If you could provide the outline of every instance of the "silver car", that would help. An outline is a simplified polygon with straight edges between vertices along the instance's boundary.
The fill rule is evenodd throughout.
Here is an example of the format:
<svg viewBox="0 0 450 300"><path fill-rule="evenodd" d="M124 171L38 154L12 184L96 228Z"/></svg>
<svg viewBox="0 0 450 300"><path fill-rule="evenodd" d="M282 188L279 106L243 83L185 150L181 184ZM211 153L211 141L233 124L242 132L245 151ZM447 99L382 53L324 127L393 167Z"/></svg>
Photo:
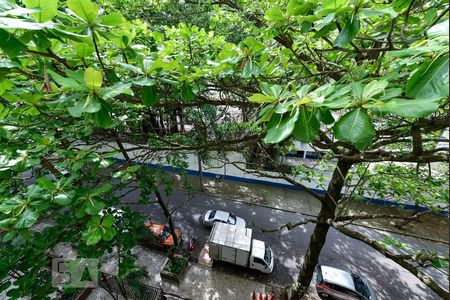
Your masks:
<svg viewBox="0 0 450 300"><path fill-rule="evenodd" d="M208 210L205 214L203 218L203 224L207 226L212 226L216 222L220 222L229 224L244 228L246 227L246 223L244 219L241 218L234 215L234 214L218 210Z"/></svg>
<svg viewBox="0 0 450 300"><path fill-rule="evenodd" d="M315 271L314 283L317 293L321 299L353 300L377 300L377 298L374 289L368 281L355 274L346 271L331 267L318 265Z"/></svg>

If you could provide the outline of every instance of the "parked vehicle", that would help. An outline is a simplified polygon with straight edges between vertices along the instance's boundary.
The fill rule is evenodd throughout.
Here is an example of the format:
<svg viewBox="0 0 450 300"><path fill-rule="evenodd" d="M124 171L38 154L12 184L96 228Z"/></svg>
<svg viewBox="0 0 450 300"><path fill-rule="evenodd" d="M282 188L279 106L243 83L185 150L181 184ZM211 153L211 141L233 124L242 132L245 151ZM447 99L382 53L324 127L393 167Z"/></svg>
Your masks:
<svg viewBox="0 0 450 300"><path fill-rule="evenodd" d="M169 227L165 225L156 223L148 222L146 222L145 225L150 231L150 243L157 246L165 248L170 248L174 246L174 240ZM181 242L181 240L182 234L180 230L176 229L175 228L175 233L178 241Z"/></svg>
<svg viewBox="0 0 450 300"><path fill-rule="evenodd" d="M218 210L208 210L205 214L203 218L203 224L207 226L212 226L216 222L227 223L225 224L235 225L238 227L246 228L246 224L245 220L241 218L234 215L234 214Z"/></svg>
<svg viewBox="0 0 450 300"><path fill-rule="evenodd" d="M264 273L270 273L273 271L274 263L274 257L272 249L262 241L254 239L252 239L252 229L248 228L245 228L219 222L215 222L213 226L211 233L207 242L209 246L209 256L214 260L219 260L246 267L260 271Z"/></svg>
<svg viewBox="0 0 450 300"><path fill-rule="evenodd" d="M353 300L376 300L377 298L374 289L368 281L355 274L329 266L324 266L318 265L315 271L314 284L317 292L321 299Z"/></svg>

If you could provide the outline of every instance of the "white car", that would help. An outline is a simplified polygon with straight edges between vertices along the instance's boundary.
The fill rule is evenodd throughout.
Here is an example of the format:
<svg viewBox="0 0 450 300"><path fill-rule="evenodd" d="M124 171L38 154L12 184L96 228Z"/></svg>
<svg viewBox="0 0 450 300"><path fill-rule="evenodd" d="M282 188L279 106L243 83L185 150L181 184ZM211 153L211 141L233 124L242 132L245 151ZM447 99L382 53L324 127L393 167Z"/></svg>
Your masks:
<svg viewBox="0 0 450 300"><path fill-rule="evenodd" d="M234 214L218 210L208 210L205 214L203 218L203 224L207 226L212 226L216 222L227 223L225 224L235 225L238 227L246 228L246 224L245 220L241 218L234 215Z"/></svg>
<svg viewBox="0 0 450 300"><path fill-rule="evenodd" d="M370 283L365 279L356 274L332 267L328 266L318 265L315 271L315 278L313 278L313 284L318 294L321 299L350 300L378 300L375 291Z"/></svg>

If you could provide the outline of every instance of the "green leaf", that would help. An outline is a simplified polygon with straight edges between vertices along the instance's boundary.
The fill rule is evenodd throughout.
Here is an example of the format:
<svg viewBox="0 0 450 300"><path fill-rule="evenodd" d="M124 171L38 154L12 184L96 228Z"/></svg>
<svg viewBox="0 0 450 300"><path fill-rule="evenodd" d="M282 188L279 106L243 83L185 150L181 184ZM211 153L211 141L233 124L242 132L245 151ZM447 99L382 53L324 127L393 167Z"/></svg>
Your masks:
<svg viewBox="0 0 450 300"><path fill-rule="evenodd" d="M388 84L389 83L385 80L379 80L381 81L374 80L365 86L363 91L362 94L362 99L366 100L372 98L377 95L383 92Z"/></svg>
<svg viewBox="0 0 450 300"><path fill-rule="evenodd" d="M14 37L14 35L2 29L0 29L0 47L5 53L7 55L11 58L13 58L17 57L20 53L22 49L26 49L28 47L20 41Z"/></svg>
<svg viewBox="0 0 450 300"><path fill-rule="evenodd" d="M447 54L435 60L422 64L416 72L411 76L406 85L406 93L409 97L416 98L439 98L448 96L449 72L449 58Z"/></svg>
<svg viewBox="0 0 450 300"><path fill-rule="evenodd" d="M422 118L427 116L434 112L439 108L439 104L438 99L421 99L394 99L388 102L382 102L382 105L370 107L370 111L371 110L377 113L389 113L409 118Z"/></svg>
<svg viewBox="0 0 450 300"><path fill-rule="evenodd" d="M337 139L341 140L345 140L353 143L357 149L361 150L369 146L375 136L375 130L370 118L366 111L360 108L348 112L337 121L333 127L334 133Z"/></svg>
<svg viewBox="0 0 450 300"><path fill-rule="evenodd" d="M182 88L181 91L181 95L183 100L189 101L194 100L196 96L195 94L192 90L192 88L189 83L185 83Z"/></svg>
<svg viewBox="0 0 450 300"><path fill-rule="evenodd" d="M112 215L111 214L107 214L107 215L103 217L101 224L104 227L111 227L113 225L114 221L114 219Z"/></svg>
<svg viewBox="0 0 450 300"><path fill-rule="evenodd" d="M269 144L278 143L289 137L294 129L297 120L299 116L299 110L297 109L293 115L291 112L291 115L284 118L279 122L271 126L270 121L268 125L267 124L268 128L267 133L264 139L264 142Z"/></svg>
<svg viewBox="0 0 450 300"><path fill-rule="evenodd" d="M32 226L37 220L39 216L38 212L32 209L28 208L26 208L18 217L16 223L14 224L14 228L19 228L17 229L24 228L28 228Z"/></svg>
<svg viewBox="0 0 450 300"><path fill-rule="evenodd" d="M86 213L90 214L91 215L95 215L99 213L105 206L106 205L102 202L94 199L92 199L86 203L86 207L85 209Z"/></svg>
<svg viewBox="0 0 450 300"><path fill-rule="evenodd" d="M92 25L96 19L98 15L98 9L99 11L98 5L94 3L89 0L67 0L67 4L70 10L71 10L79 17L83 20L90 25Z"/></svg>
<svg viewBox="0 0 450 300"><path fill-rule="evenodd" d="M299 117L295 125L293 132L293 136L298 140L304 143L308 143L315 139L320 128L320 124L315 115L313 111L309 111L305 108L301 108L299 113Z"/></svg>
<svg viewBox="0 0 450 300"><path fill-rule="evenodd" d="M84 79L85 83L89 90L90 90L95 93L99 90L102 84L102 72L98 71L93 68L87 68L84 73Z"/></svg>
<svg viewBox="0 0 450 300"><path fill-rule="evenodd" d="M45 24L38 23L31 21L14 18L0 17L0 28L7 29L14 29L35 30L41 30L45 28L52 28L54 27L53 23L49 22L43 23Z"/></svg>
<svg viewBox="0 0 450 300"><path fill-rule="evenodd" d="M63 193L58 193L58 194L54 196L54 199L57 204L62 205L67 205L71 203L72 199L69 194Z"/></svg>
<svg viewBox="0 0 450 300"><path fill-rule="evenodd" d="M255 93L247 99L253 102L262 103L269 103L274 102L278 99L276 97L272 96L267 96L263 94L259 93Z"/></svg>
<svg viewBox="0 0 450 300"><path fill-rule="evenodd" d="M319 108L321 109L317 110L317 119L327 125L333 124L335 120L330 110L323 108Z"/></svg>
<svg viewBox="0 0 450 300"><path fill-rule="evenodd" d="M70 115L74 116L75 117L80 117L84 112L89 113L94 113L100 111L101 107L102 107L100 102L93 96L89 94L85 97L84 97L77 102L74 106L70 107L67 108Z"/></svg>
<svg viewBox="0 0 450 300"><path fill-rule="evenodd" d="M56 16L57 12L58 4L58 0L23 0L23 2L27 8L40 8L41 10L40 12L32 13L33 18L40 23L44 23L51 20Z"/></svg>
<svg viewBox="0 0 450 300"><path fill-rule="evenodd" d="M351 18L345 25L341 32L339 34L334 43L334 46L342 47L346 45L352 41L359 31L360 27L360 22L355 13Z"/></svg>
<svg viewBox="0 0 450 300"><path fill-rule="evenodd" d="M99 126L103 128L109 128L112 124L112 119L107 111L103 106L102 109L97 112L93 114L94 118L94 119Z"/></svg>
<svg viewBox="0 0 450 300"><path fill-rule="evenodd" d="M122 14L118 12L115 12L108 15L103 16L101 20L101 23L108 26L117 26L123 23L123 18Z"/></svg>
<svg viewBox="0 0 450 300"><path fill-rule="evenodd" d="M102 236L101 234L101 230L98 228L96 228L92 230L89 230L87 234L84 237L86 241L86 245L92 245L97 244L100 240Z"/></svg>
<svg viewBox="0 0 450 300"><path fill-rule="evenodd" d="M105 241L110 241L115 237L117 232L116 231L113 227L105 227L107 228L103 228L102 235L102 239Z"/></svg>
<svg viewBox="0 0 450 300"><path fill-rule="evenodd" d="M273 21L284 20L284 18L282 10L278 7L274 7L269 9L265 12L265 19L268 20Z"/></svg>
<svg viewBox="0 0 450 300"><path fill-rule="evenodd" d="M107 183L97 188L91 192L91 195L100 195L107 192L111 191L113 187L111 184Z"/></svg>
<svg viewBox="0 0 450 300"><path fill-rule="evenodd" d="M86 91L86 88L73 79L71 78L64 77L51 70L48 70L48 74L51 76L54 81L63 87L69 88L70 89L74 91Z"/></svg>
<svg viewBox="0 0 450 300"><path fill-rule="evenodd" d="M290 0L286 8L286 12L291 16L295 16L302 15L306 13L312 8L314 7L314 3L303 0Z"/></svg>
<svg viewBox="0 0 450 300"><path fill-rule="evenodd" d="M56 186L53 181L45 177L41 177L41 178L36 179L37 183L43 188L52 190L56 188Z"/></svg>
<svg viewBox="0 0 450 300"><path fill-rule="evenodd" d="M131 83L128 83L120 82L112 86L102 89L102 99L106 100L107 99L113 98L121 94L126 94L131 96L135 95L134 94L131 88Z"/></svg>
<svg viewBox="0 0 450 300"><path fill-rule="evenodd" d="M427 34L430 38L442 36L447 37L449 36L449 24L448 20L437 24L436 24L429 29L428 28Z"/></svg>
<svg viewBox="0 0 450 300"><path fill-rule="evenodd" d="M145 105L149 106L153 106L156 104L157 100L157 95L155 86L151 86L145 85L147 86L143 86L141 94L141 100Z"/></svg>
<svg viewBox="0 0 450 300"><path fill-rule="evenodd" d="M341 7L347 4L347 0L323 0L322 3L323 8L326 9L336 9Z"/></svg>
<svg viewBox="0 0 450 300"><path fill-rule="evenodd" d="M384 15L388 15L392 18L394 18L398 16L398 14L395 10L394 8L390 7L383 9L362 9L358 11L359 15L363 18L366 17L370 18L377 17Z"/></svg>
<svg viewBox="0 0 450 300"><path fill-rule="evenodd" d="M260 74L261 70L259 66L257 64L250 60L246 60L246 61L242 70L242 76L243 78L247 78L258 75Z"/></svg>
<svg viewBox="0 0 450 300"><path fill-rule="evenodd" d="M93 53L94 49L92 46L87 43L78 43L74 48L75 51L77 55L81 58L86 58L90 56Z"/></svg>

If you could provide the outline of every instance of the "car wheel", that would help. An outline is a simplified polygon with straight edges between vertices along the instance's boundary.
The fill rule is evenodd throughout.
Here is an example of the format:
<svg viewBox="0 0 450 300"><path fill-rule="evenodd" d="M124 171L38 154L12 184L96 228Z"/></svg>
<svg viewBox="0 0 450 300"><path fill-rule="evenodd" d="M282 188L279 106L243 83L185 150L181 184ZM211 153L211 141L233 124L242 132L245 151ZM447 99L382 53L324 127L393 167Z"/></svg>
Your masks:
<svg viewBox="0 0 450 300"><path fill-rule="evenodd" d="M326 293L322 293L321 292L320 297L324 299L328 299L331 297Z"/></svg>

